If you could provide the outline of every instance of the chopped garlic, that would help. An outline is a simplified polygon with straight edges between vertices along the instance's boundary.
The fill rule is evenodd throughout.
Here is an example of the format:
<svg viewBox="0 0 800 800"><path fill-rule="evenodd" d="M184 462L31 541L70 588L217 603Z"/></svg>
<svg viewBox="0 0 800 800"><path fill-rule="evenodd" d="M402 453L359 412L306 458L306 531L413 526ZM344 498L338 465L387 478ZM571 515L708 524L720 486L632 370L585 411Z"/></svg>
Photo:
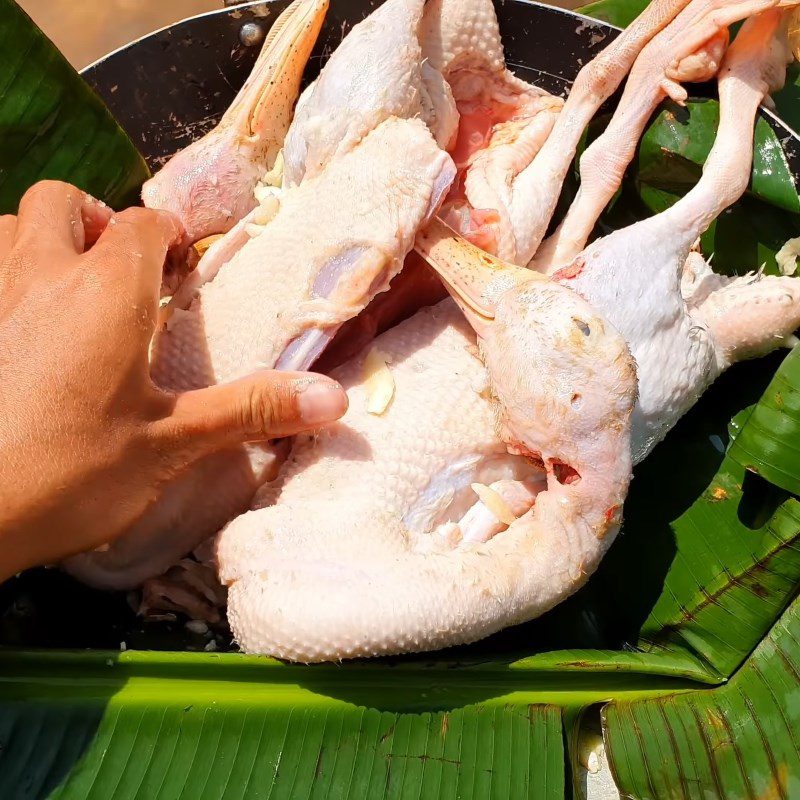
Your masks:
<svg viewBox="0 0 800 800"><path fill-rule="evenodd" d="M499 521L506 525L511 525L517 518L501 495L489 486L481 483L472 483L471 487L475 492L480 500Z"/></svg>
<svg viewBox="0 0 800 800"><path fill-rule="evenodd" d="M792 275L796 272L797 266L797 259L800 254L800 236L787 241L776 254L775 259L782 274L787 276Z"/></svg>
<svg viewBox="0 0 800 800"><path fill-rule="evenodd" d="M222 238L223 234L215 234L204 238L195 243L194 247L197 252L198 257L202 258L210 247L220 239Z"/></svg>
<svg viewBox="0 0 800 800"><path fill-rule="evenodd" d="M256 190L257 199L261 202L258 196L258 189L261 187L279 187L282 182L284 170L284 160L283 151L279 150L272 168L263 175Z"/></svg>
<svg viewBox="0 0 800 800"><path fill-rule="evenodd" d="M263 232L265 228L263 226L252 223L245 224L245 230L247 234L250 238L254 238L258 236Z"/></svg>
<svg viewBox="0 0 800 800"><path fill-rule="evenodd" d="M395 383L387 364L386 356L373 348L366 357L363 366L363 380L366 388L367 398L367 412L371 414L380 415L384 413L392 401L395 391Z"/></svg>
<svg viewBox="0 0 800 800"><path fill-rule="evenodd" d="M253 222L258 225L265 226L272 220L277 213L280 207L280 201L276 195L272 194L267 196L260 203L253 213Z"/></svg>

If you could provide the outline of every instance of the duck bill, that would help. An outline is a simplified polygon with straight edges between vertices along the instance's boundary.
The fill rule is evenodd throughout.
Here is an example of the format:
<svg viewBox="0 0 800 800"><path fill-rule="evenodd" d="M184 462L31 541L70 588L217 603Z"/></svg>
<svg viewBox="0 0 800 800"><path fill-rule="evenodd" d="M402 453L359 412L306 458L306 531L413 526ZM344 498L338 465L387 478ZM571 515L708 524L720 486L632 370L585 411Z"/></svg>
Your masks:
<svg viewBox="0 0 800 800"><path fill-rule="evenodd" d="M291 121L294 105L297 98L304 69L317 39L329 6L329 0L295 0L279 16L269 31L260 54L248 79L222 119L221 125L231 124L238 127L243 137L253 143L274 143L280 148Z"/></svg>
<svg viewBox="0 0 800 800"><path fill-rule="evenodd" d="M477 323L489 322L494 318L497 301L508 289L521 283L539 279L547 280L545 276L503 261L487 253L464 239L439 218L435 217L428 226L417 235L415 249L442 279L451 295L465 312L474 328Z"/></svg>

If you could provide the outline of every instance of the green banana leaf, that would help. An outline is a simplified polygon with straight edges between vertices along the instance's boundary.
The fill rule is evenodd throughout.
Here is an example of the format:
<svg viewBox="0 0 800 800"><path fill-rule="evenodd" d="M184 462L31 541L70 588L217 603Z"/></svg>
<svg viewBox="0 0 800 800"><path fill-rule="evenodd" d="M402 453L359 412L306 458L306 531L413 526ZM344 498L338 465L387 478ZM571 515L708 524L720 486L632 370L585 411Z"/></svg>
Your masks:
<svg viewBox="0 0 800 800"><path fill-rule="evenodd" d="M734 441L730 450L730 456L747 469L787 493L800 494L800 395L797 388L800 384L800 363L794 353L786 361L770 383L761 401L747 413L744 428Z"/></svg>
<svg viewBox="0 0 800 800"><path fill-rule="evenodd" d="M721 379L636 472L626 507L623 531L597 573L582 591L544 617L471 646L436 654L358 664L302 667L235 653L201 652L228 640L191 634L180 626L142 624L119 596L99 595L50 570L28 573L0 588L0 643L16 646L0 648L0 797L123 798L317 797L554 798L585 796L585 739L601 729L613 777L626 797L794 797L800 777L800 665L797 587L800 583L800 352L735 367ZM0 209L12 209L29 184L43 176L65 178L116 205L131 200L147 173L142 160L100 103L10 0L0 0L0 145ZM716 128L714 101L691 101L687 112L665 108L649 126L626 184L603 221L606 228L626 224L673 202L694 184ZM747 197L703 243L719 268L747 271L767 262L783 234L797 235L798 198L774 135L759 122L753 178ZM601 0L583 11L625 25L644 5ZM35 55L23 71L23 46Z"/></svg>
<svg viewBox="0 0 800 800"><path fill-rule="evenodd" d="M800 734L797 696L800 684L800 599L794 601L730 682L717 688L664 697L610 703L602 710L607 753L617 785L626 796L641 798L695 798L704 797L737 798L792 798L800 795Z"/></svg>
<svg viewBox="0 0 800 800"><path fill-rule="evenodd" d="M621 28L627 27L649 4L649 0L599 0L582 6L576 9L578 12Z"/></svg>
<svg viewBox="0 0 800 800"><path fill-rule="evenodd" d="M522 798L561 800L569 789L564 747L564 721L614 694L627 700L658 697L693 685L662 679L645 687L635 674L620 674L611 667L586 671L571 653L566 659L550 654L535 664L380 663L307 667L283 665L269 659L227 654L125 652L117 654L44 651L10 657L0 651L0 674L14 668L19 677L0 681L0 796L78 798L328 798ZM564 709L566 696L574 705Z"/></svg>
<svg viewBox="0 0 800 800"><path fill-rule="evenodd" d="M693 99L683 108L674 103L668 103L645 132L638 148L635 167L638 182L681 194L696 184L702 172L702 167L712 147L719 122L719 104L717 100ZM786 159L777 137L765 119L759 118L755 127L753 163L749 191L751 195L777 208L795 214L800 211L800 203Z"/></svg>
<svg viewBox="0 0 800 800"><path fill-rule="evenodd" d="M13 0L0 0L0 206L0 213L15 213L21 196L38 179L56 179L70 182L115 208L136 202L141 184L149 174L144 160L101 101Z"/></svg>
<svg viewBox="0 0 800 800"><path fill-rule="evenodd" d="M786 159L776 135L765 119L760 118L756 126L754 144L754 163L748 192L735 206L720 215L700 240L704 253L713 258L717 271L740 274L760 268L773 275L779 271L774 256L787 240L800 234L800 203ZM700 177L702 166L711 148L719 119L719 103L714 100L696 99L688 102L685 109L670 103L660 112L642 137L633 170L640 198L649 210L656 213L674 202L694 185Z"/></svg>
<svg viewBox="0 0 800 800"><path fill-rule="evenodd" d="M776 113L795 131L800 130L800 64L794 61L787 69L786 81L784 87L772 95Z"/></svg>

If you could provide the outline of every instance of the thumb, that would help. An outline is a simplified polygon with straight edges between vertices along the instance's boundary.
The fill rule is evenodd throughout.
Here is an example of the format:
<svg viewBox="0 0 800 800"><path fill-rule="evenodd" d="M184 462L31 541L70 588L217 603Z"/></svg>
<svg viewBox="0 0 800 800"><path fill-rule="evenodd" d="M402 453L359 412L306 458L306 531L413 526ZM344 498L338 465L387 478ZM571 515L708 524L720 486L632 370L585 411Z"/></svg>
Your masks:
<svg viewBox="0 0 800 800"><path fill-rule="evenodd" d="M15 234L17 218L12 215L0 215L0 263L4 260L12 246Z"/></svg>
<svg viewBox="0 0 800 800"><path fill-rule="evenodd" d="M178 395L171 415L158 424L165 426L161 433L181 449L203 453L242 443L289 436L338 420L347 411L348 397L339 383L316 373L269 371L256 373L237 381L188 392Z"/></svg>

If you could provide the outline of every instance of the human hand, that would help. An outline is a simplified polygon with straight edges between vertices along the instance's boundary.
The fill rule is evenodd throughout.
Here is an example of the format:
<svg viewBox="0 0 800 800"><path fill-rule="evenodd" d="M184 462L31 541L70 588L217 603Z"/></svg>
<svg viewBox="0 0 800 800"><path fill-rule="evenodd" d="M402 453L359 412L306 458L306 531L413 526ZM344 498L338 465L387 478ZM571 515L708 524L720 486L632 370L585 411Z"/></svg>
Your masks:
<svg viewBox="0 0 800 800"><path fill-rule="evenodd" d="M110 541L125 530L157 498L162 487L197 460L221 448L298 433L335 420L345 412L348 398L339 384L321 375L264 371L235 382L180 394L163 392L150 380L148 351L156 323L162 269L166 254L183 236L178 222L170 214L135 207L116 214L70 185L44 181L31 188L21 202L18 216L0 217L0 580L32 565L50 563Z"/></svg>

